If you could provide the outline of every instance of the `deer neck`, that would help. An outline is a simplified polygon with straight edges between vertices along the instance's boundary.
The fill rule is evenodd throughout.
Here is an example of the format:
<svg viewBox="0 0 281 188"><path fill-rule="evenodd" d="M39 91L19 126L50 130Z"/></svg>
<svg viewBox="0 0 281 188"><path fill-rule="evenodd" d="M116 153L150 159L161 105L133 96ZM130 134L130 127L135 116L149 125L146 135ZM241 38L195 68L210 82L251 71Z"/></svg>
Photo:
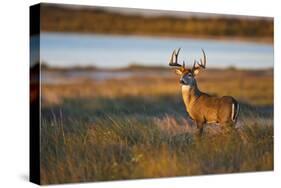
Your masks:
<svg viewBox="0 0 281 188"><path fill-rule="evenodd" d="M182 95L187 111L191 111L189 110L191 109L194 102L198 99L201 94L201 93L197 86L197 85L196 81L193 86L186 85L182 85Z"/></svg>

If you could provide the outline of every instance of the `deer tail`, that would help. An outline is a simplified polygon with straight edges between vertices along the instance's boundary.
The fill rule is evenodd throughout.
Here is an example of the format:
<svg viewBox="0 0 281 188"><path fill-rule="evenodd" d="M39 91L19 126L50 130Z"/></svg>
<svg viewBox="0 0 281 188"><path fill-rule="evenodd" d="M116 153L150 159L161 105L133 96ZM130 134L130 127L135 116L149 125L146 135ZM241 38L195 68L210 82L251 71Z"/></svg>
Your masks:
<svg viewBox="0 0 281 188"><path fill-rule="evenodd" d="M232 104L232 110L231 117L233 122L236 122L237 120L240 109L240 107L239 103L235 102Z"/></svg>

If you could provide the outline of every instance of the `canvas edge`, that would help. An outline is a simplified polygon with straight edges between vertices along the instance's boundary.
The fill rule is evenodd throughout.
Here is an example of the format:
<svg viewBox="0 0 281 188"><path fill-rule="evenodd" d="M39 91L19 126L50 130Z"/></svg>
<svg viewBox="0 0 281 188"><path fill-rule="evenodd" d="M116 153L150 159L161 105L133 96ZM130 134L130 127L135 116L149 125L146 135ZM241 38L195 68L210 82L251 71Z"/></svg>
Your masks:
<svg viewBox="0 0 281 188"><path fill-rule="evenodd" d="M29 181L36 184L41 184L40 177L40 115L40 57L40 8L41 4L36 4L29 7L29 14L30 12L29 19L30 23L29 27L30 47L29 45L30 53L30 68L29 77L30 83L29 87L30 91L30 108L29 113L30 111L29 117L30 121L29 126L29 134L30 132L29 141L29 155L30 153L29 160ZM33 66L31 56L34 55L37 63ZM32 42L32 37L36 36L38 34L38 40Z"/></svg>

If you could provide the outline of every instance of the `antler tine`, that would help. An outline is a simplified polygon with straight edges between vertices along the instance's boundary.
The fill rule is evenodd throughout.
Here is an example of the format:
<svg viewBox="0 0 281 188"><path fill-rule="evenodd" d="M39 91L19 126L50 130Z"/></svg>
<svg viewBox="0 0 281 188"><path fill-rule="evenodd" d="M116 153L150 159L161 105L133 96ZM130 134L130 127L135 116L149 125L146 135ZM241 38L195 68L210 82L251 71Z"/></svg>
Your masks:
<svg viewBox="0 0 281 188"><path fill-rule="evenodd" d="M200 64L199 64L202 68L206 68L206 57L205 53L203 49L201 49L203 53L203 59L204 60L200 59Z"/></svg>
<svg viewBox="0 0 281 188"><path fill-rule="evenodd" d="M181 49L180 47L177 51L175 49L173 52L170 60L169 65L172 66L182 67L182 65L178 64L178 55Z"/></svg>
<svg viewBox="0 0 281 188"><path fill-rule="evenodd" d="M175 54L175 50L174 50L171 56L169 64L172 64L173 62L173 61Z"/></svg>
<svg viewBox="0 0 281 188"><path fill-rule="evenodd" d="M182 48L178 48L177 53L176 51L176 56L177 58L179 53L181 49Z"/></svg>

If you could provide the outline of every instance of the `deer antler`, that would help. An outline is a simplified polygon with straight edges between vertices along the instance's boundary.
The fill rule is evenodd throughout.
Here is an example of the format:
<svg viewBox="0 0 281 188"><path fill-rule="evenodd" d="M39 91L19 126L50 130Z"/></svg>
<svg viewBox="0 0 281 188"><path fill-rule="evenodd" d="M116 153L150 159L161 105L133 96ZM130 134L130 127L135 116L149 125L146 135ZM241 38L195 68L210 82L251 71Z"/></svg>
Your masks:
<svg viewBox="0 0 281 188"><path fill-rule="evenodd" d="M201 49L203 53L203 61L201 57L200 59L200 64L198 61L194 60L194 62L192 70L199 69L206 69L206 57L205 53L203 49Z"/></svg>
<svg viewBox="0 0 281 188"><path fill-rule="evenodd" d="M203 49L201 49L203 54L203 59L204 60L200 59L200 66L205 69L206 67L206 55Z"/></svg>
<svg viewBox="0 0 281 188"><path fill-rule="evenodd" d="M178 48L176 51L176 49L174 50L170 59L169 66L181 67L178 69L183 72L184 71L186 70L185 66L185 62L183 60L183 65L180 65L178 62L178 55L181 49L182 48ZM205 69L206 67L206 57L205 53L203 49L201 49L203 53L203 58L204 59L200 58L200 62L195 60L194 59L194 63L193 66L191 70L193 71L191 72L195 72L196 70L197 74L201 69Z"/></svg>
<svg viewBox="0 0 281 188"><path fill-rule="evenodd" d="M183 65L180 65L178 62L178 55L181 49L182 48L178 48L177 50L175 49L172 54L169 64L169 66L173 66L180 67L180 69L184 70L185 68L185 63L183 60Z"/></svg>

